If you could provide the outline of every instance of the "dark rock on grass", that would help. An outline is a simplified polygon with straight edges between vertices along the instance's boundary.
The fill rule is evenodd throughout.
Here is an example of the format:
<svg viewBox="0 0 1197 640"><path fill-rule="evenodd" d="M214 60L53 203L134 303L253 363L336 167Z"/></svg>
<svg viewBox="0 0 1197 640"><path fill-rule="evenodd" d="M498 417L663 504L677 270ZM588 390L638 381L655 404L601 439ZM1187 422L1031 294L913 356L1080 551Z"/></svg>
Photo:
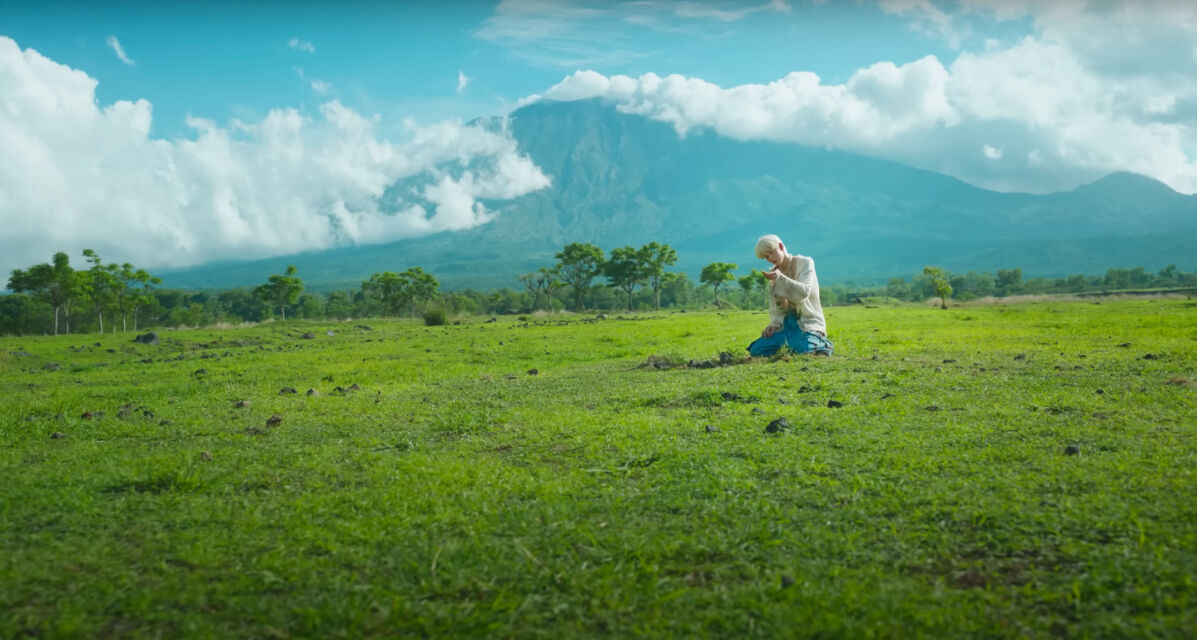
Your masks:
<svg viewBox="0 0 1197 640"><path fill-rule="evenodd" d="M778 398L778 402L783 405L790 405L793 403L792 402L784 398Z"/></svg>
<svg viewBox="0 0 1197 640"><path fill-rule="evenodd" d="M1095 393L1099 395L1104 395L1104 390L1102 389L1098 389L1094 391L1096 392Z"/></svg>
<svg viewBox="0 0 1197 640"><path fill-rule="evenodd" d="M928 405L925 409L926 411L933 412L938 412L943 410L939 407L935 405Z"/></svg>
<svg viewBox="0 0 1197 640"><path fill-rule="evenodd" d="M96 417L94 413L89 411L86 411L81 414L81 419L88 420L93 419Z"/></svg>
<svg viewBox="0 0 1197 640"><path fill-rule="evenodd" d="M954 359L945 359L941 362L946 363L954 363L957 361Z"/></svg>
<svg viewBox="0 0 1197 640"><path fill-rule="evenodd" d="M131 416L133 412L134 408L132 405L123 405L118 412L118 418L125 419Z"/></svg>
<svg viewBox="0 0 1197 640"><path fill-rule="evenodd" d="M156 332L148 332L148 333L136 336L133 341L141 344L154 345L160 344L160 340Z"/></svg>
<svg viewBox="0 0 1197 640"><path fill-rule="evenodd" d="M347 388L350 391L357 391L361 390L361 388L359 384L356 383Z"/></svg>
<svg viewBox="0 0 1197 640"><path fill-rule="evenodd" d="M1156 360L1160 359L1160 355L1149 353L1142 355L1141 359L1148 360Z"/></svg>
<svg viewBox="0 0 1197 640"><path fill-rule="evenodd" d="M1017 354L1013 359L1017 361L1025 360L1027 355L1023 354Z"/></svg>
<svg viewBox="0 0 1197 640"><path fill-rule="evenodd" d="M783 417L774 420L767 425L765 429L766 433L779 433L791 427L787 420Z"/></svg>
<svg viewBox="0 0 1197 640"><path fill-rule="evenodd" d="M735 358L730 353L726 352L721 352L718 354L719 364L722 366L727 366L735 364Z"/></svg>
<svg viewBox="0 0 1197 640"><path fill-rule="evenodd" d="M275 427L282 423L282 417L276 414L266 420L266 427Z"/></svg>
<svg viewBox="0 0 1197 640"><path fill-rule="evenodd" d="M797 390L798 393L806 393L815 391L815 389L809 385L805 385L805 384L800 386Z"/></svg>
<svg viewBox="0 0 1197 640"><path fill-rule="evenodd" d="M251 402L247 399L243 399L236 402L234 405L237 408L244 408L250 406Z"/></svg>
<svg viewBox="0 0 1197 640"><path fill-rule="evenodd" d="M1072 455L1077 455L1081 452L1079 446L1075 445L1067 445L1064 450L1065 455L1074 456Z"/></svg>
<svg viewBox="0 0 1197 640"><path fill-rule="evenodd" d="M367 325L355 325L355 328L360 329L366 331L372 331L375 330L371 327Z"/></svg>
<svg viewBox="0 0 1197 640"><path fill-rule="evenodd" d="M205 461L210 461L213 459L213 455L208 451L202 451L200 455L201 459Z"/></svg>
<svg viewBox="0 0 1197 640"><path fill-rule="evenodd" d="M531 368L526 372L530 375L538 375L539 371L535 368Z"/></svg>
<svg viewBox="0 0 1197 640"><path fill-rule="evenodd" d="M716 433L720 431L715 425L707 424L705 428L706 433Z"/></svg>
<svg viewBox="0 0 1197 640"><path fill-rule="evenodd" d="M56 371L62 368L61 364L53 362L45 363L42 368L43 370Z"/></svg>
<svg viewBox="0 0 1197 640"><path fill-rule="evenodd" d="M896 397L895 394L891 393L886 393L881 396L881 399L887 399L891 398Z"/></svg>
<svg viewBox="0 0 1197 640"><path fill-rule="evenodd" d="M1132 346L1133 345L1129 342L1125 342L1118 345L1116 346L1123 348L1128 348Z"/></svg>
<svg viewBox="0 0 1197 640"><path fill-rule="evenodd" d="M753 407L752 412L754 414L763 414L766 412L765 411L758 407Z"/></svg>
<svg viewBox="0 0 1197 640"><path fill-rule="evenodd" d="M787 574L783 574L780 579L781 588L788 588L794 585L796 581L794 577Z"/></svg>
<svg viewBox="0 0 1197 640"><path fill-rule="evenodd" d="M743 399L740 395L730 392L721 392L721 397L726 401L742 401Z"/></svg>
<svg viewBox="0 0 1197 640"><path fill-rule="evenodd" d="M64 439L68 436L65 433L56 431L51 434L50 438L53 439Z"/></svg>
<svg viewBox="0 0 1197 640"><path fill-rule="evenodd" d="M313 397L318 396L320 395L318 391L317 391L313 388L309 388L306 393L307 396L311 396Z"/></svg>
<svg viewBox="0 0 1197 640"><path fill-rule="evenodd" d="M245 430L247 434L257 436L266 435L267 431L261 428L257 427L249 427Z"/></svg>
<svg viewBox="0 0 1197 640"><path fill-rule="evenodd" d="M171 420L167 419L164 419L159 422L160 427L161 426L170 426L174 424L175 423Z"/></svg>
<svg viewBox="0 0 1197 640"><path fill-rule="evenodd" d="M303 339L315 339L316 336L314 332L306 332L301 335L302 340Z"/></svg>
<svg viewBox="0 0 1197 640"><path fill-rule="evenodd" d="M201 368L199 369L198 369L193 372L193 376L199 377L202 376L206 375L210 372L205 368Z"/></svg>
<svg viewBox="0 0 1197 640"><path fill-rule="evenodd" d="M139 361L139 363L144 364L150 364L154 362L155 361L151 358L147 358Z"/></svg>
<svg viewBox="0 0 1197 640"><path fill-rule="evenodd" d="M827 404L827 408L839 408L843 407L843 403L839 401L833 400L829 400Z"/></svg>
<svg viewBox="0 0 1197 640"><path fill-rule="evenodd" d="M334 393L339 394L343 394L347 393L347 391L344 387L340 386L336 386L332 391Z"/></svg>
<svg viewBox="0 0 1197 640"><path fill-rule="evenodd" d="M285 387L279 390L279 395L287 395L296 394L297 390L291 387Z"/></svg>

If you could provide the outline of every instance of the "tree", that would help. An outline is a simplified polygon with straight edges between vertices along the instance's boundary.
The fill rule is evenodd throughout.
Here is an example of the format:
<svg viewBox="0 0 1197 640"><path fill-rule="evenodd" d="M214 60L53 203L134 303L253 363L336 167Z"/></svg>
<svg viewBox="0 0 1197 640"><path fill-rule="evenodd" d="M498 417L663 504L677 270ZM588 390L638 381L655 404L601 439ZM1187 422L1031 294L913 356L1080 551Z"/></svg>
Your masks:
<svg viewBox="0 0 1197 640"><path fill-rule="evenodd" d="M542 266L535 272L523 274L517 277L534 296L531 308L534 311L542 293L549 300L551 309L552 292L564 284L558 278L557 268L550 269Z"/></svg>
<svg viewBox="0 0 1197 640"><path fill-rule="evenodd" d="M1000 269L997 271L995 284L994 286L996 295L1002 297L1017 294L1022 292L1024 287L1021 268L1016 268L1008 270Z"/></svg>
<svg viewBox="0 0 1197 640"><path fill-rule="evenodd" d="M427 301L435 297L439 289L439 283L431 274L424 272L421 267L412 267L401 273L400 277L406 279L407 297L411 311L411 317L415 317L416 304L420 301Z"/></svg>
<svg viewBox="0 0 1197 640"><path fill-rule="evenodd" d="M736 279L737 283L741 288L743 292L745 308L751 307L751 292L755 285L755 280L753 276L756 272L756 270L752 270L748 275L742 276Z"/></svg>
<svg viewBox="0 0 1197 640"><path fill-rule="evenodd" d="M559 261L556 267L564 282L572 288L574 300L574 311L582 311L583 300L592 280L600 273L604 259L603 252L600 248L589 243L572 243L565 246L563 251L556 253L555 257Z"/></svg>
<svg viewBox="0 0 1197 640"><path fill-rule="evenodd" d="M659 311L661 306L660 295L665 276L665 267L675 264L678 258L676 250L666 244L660 244L656 242L652 242L641 247L638 253L638 258L643 268L644 276L654 295L655 308Z"/></svg>
<svg viewBox="0 0 1197 640"><path fill-rule="evenodd" d="M941 298L941 309L947 309L946 298L952 294L952 288L948 281L947 275L942 269L932 266L925 266L923 272L924 274L931 278L936 295Z"/></svg>
<svg viewBox="0 0 1197 640"><path fill-rule="evenodd" d="M302 280L294 275L298 269L293 265L288 265L284 275L276 274L269 276L267 283L254 288L254 295L267 304L278 308L283 320L286 321L286 306L295 303L304 288Z"/></svg>
<svg viewBox="0 0 1197 640"><path fill-rule="evenodd" d="M909 299L910 293L910 287L903 278L890 278L887 283L886 294L889 297L901 300L905 300Z"/></svg>
<svg viewBox="0 0 1197 640"><path fill-rule="evenodd" d="M47 303L53 310L53 333L58 336L58 322L60 309L66 311L66 332L70 333L69 320L70 301L78 295L78 281L74 270L69 266L69 256L62 251L53 255L52 264L33 265L27 272L19 269L13 270L7 286L14 292L26 292L36 299Z"/></svg>
<svg viewBox="0 0 1197 640"><path fill-rule="evenodd" d="M736 278L731 272L739 266L733 263L715 262L707 265L701 270L700 281L705 284L711 285L713 289L717 308L722 308L718 296L720 286L726 282Z"/></svg>
<svg viewBox="0 0 1197 640"><path fill-rule="evenodd" d="M644 268L640 260L641 256L636 249L630 246L612 249L610 258L602 266L602 271L613 287L619 288L627 294L628 310L632 311L632 296L634 288L644 280L646 276Z"/></svg>
<svg viewBox="0 0 1197 640"><path fill-rule="evenodd" d="M399 274L392 272L374 273L369 280L362 283L362 291L366 296L378 299L381 301L384 314L395 315L405 302L407 293L406 282Z"/></svg>
<svg viewBox="0 0 1197 640"><path fill-rule="evenodd" d="M82 277L81 289L92 303L93 311L97 314L99 333L103 334L104 330L103 321L103 311L115 298L114 289L116 285L115 279L112 273L117 267L115 263L105 267L97 253L90 249L84 249L83 254L92 266Z"/></svg>

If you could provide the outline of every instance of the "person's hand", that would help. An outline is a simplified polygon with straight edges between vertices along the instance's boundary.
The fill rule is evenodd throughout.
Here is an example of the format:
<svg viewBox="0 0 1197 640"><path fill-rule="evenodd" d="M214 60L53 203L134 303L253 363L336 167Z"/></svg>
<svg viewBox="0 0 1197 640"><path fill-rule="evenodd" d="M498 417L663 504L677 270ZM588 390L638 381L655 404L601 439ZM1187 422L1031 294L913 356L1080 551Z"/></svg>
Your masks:
<svg viewBox="0 0 1197 640"><path fill-rule="evenodd" d="M761 334L763 338L769 338L777 332L778 328L772 325L769 325L763 330Z"/></svg>
<svg viewBox="0 0 1197 640"><path fill-rule="evenodd" d="M779 272L775 269L773 269L766 271L762 272L763 276L769 280L774 281L778 276Z"/></svg>

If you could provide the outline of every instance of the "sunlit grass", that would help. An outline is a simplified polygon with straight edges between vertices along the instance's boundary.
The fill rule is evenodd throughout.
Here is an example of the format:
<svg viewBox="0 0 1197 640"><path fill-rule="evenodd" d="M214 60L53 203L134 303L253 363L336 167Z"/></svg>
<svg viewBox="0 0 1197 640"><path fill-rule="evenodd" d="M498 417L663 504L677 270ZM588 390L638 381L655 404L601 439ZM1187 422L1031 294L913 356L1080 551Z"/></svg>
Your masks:
<svg viewBox="0 0 1197 640"><path fill-rule="evenodd" d="M542 637L643 635L761 637L1037 636L1186 637L1195 629L1194 436L1197 305L1183 299L958 307L831 308L827 313L837 356L827 360L793 357L710 368L684 366L728 352L737 358L766 321L763 313L669 313L607 318L548 315L427 328L410 322L278 323L246 328L163 332L161 346L133 344L130 335L0 339L0 611L0 636L456 636ZM779 416L792 426L778 435L763 432ZM654 354L671 366L641 367Z"/></svg>

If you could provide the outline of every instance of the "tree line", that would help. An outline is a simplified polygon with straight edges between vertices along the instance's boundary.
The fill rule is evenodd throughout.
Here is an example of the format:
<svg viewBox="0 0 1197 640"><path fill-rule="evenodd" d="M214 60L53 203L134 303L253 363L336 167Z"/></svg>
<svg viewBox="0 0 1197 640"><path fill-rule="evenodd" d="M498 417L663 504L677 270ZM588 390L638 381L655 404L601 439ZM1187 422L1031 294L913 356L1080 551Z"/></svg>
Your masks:
<svg viewBox="0 0 1197 640"><path fill-rule="evenodd" d="M426 323L448 315L517 314L537 311L690 308L765 308L769 282L758 269L737 277L735 263L716 262L703 266L697 284L684 273L665 270L678 262L676 249L653 241L638 248L629 245L606 252L591 243L570 243L554 255L557 262L517 276L524 289L442 291L436 278L419 267L375 273L358 288L321 293L307 291L294 265L255 287L210 291L190 291L160 288L162 280L128 263L105 263L92 249L82 251L88 267L75 270L66 253L56 253L50 262L12 271L7 286L14 294L0 296L0 335L133 331L154 327L199 326L293 318L319 320L424 315ZM991 296L1088 292L1197 286L1197 274L1181 272L1173 264L1153 274L1140 267L1108 270L1103 276L1074 275L1063 278L1024 278L1020 268L956 274L932 266L908 279L892 277L885 285L861 286L849 283L820 288L823 305L850 304L878 296L914 302L931 299L966 301Z"/></svg>

